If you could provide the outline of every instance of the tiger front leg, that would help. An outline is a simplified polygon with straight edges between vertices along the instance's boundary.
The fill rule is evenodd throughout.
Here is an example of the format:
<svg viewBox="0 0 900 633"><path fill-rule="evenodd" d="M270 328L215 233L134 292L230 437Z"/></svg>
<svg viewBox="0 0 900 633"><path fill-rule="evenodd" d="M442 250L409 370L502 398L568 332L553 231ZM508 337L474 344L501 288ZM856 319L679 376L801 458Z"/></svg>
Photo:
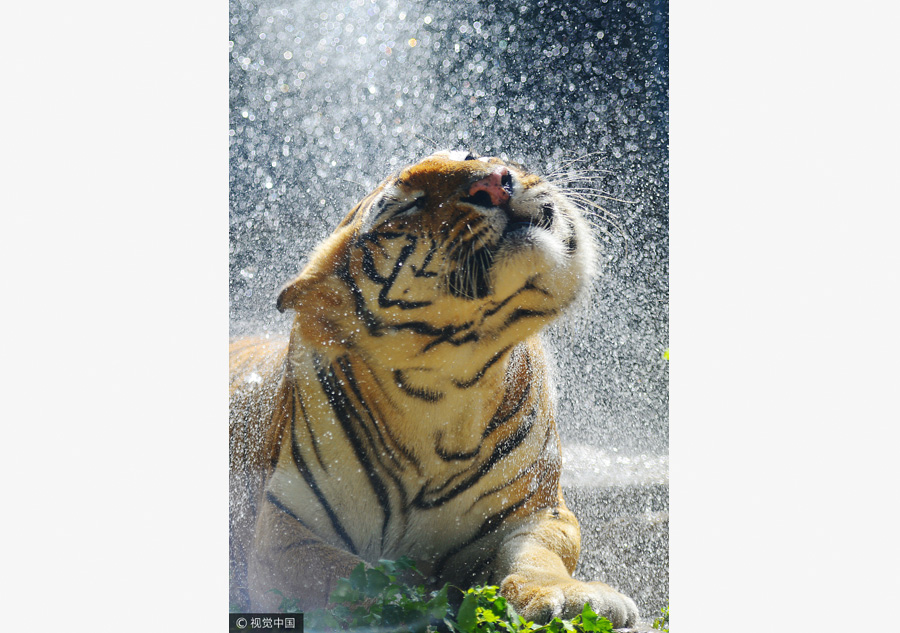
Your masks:
<svg viewBox="0 0 900 633"><path fill-rule="evenodd" d="M285 597L297 600L301 609L305 611L325 606L339 579L349 577L351 571L363 560L349 552L329 545L294 518L268 501L264 500L256 523L253 546L248 565L248 588L253 612L277 613L282 597L271 590L279 590Z"/></svg>
<svg viewBox="0 0 900 633"><path fill-rule="evenodd" d="M573 579L571 575L577 562L580 548L580 531L576 517L561 504L558 508L548 508L527 519L504 538L499 554L496 576L499 581L501 592L521 615L529 620L545 623L555 617L570 619L581 613L585 603L589 603L596 613L610 620L614 627L632 626L638 619L638 610L633 600L601 582L583 582Z"/></svg>

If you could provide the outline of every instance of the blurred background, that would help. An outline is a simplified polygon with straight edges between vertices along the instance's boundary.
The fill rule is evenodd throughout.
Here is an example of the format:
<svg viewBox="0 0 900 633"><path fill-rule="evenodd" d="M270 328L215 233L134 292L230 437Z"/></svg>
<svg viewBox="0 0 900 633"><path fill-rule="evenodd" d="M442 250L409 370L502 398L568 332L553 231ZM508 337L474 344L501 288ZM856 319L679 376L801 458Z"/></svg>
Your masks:
<svg viewBox="0 0 900 633"><path fill-rule="evenodd" d="M542 175L573 167L590 176L595 199L604 208L594 218L603 246L603 274L577 309L550 328L546 338L558 363L559 426L564 448L566 498L582 521L585 544L578 575L605 579L636 598L646 618L668 602L668 321L668 2L656 1L489 2L470 0L451 2L231 0L230 9L230 319L232 335L251 333L287 334L291 317L274 310L275 295L282 284L299 272L313 246L329 234L351 207L389 173L438 149L465 149L515 160Z"/></svg>

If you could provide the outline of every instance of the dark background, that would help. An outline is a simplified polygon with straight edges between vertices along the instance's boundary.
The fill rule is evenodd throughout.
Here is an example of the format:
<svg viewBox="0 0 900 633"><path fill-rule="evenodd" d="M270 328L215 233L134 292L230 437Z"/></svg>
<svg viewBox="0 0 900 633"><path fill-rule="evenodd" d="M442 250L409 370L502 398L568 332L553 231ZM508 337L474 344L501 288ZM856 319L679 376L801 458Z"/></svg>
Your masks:
<svg viewBox="0 0 900 633"><path fill-rule="evenodd" d="M232 334L265 331L285 335L291 318L274 310L277 289L300 270L310 249L330 232L354 203L391 171L439 149L469 149L518 161L545 175L578 158L575 167L595 177L590 183L611 221L595 217L604 245L604 273L578 310L552 327L548 337L560 367L560 431L565 443L584 443L627 454L668 452L668 366L662 355L668 343L668 2L371 2L263 2L231 2L230 65L230 310Z"/></svg>

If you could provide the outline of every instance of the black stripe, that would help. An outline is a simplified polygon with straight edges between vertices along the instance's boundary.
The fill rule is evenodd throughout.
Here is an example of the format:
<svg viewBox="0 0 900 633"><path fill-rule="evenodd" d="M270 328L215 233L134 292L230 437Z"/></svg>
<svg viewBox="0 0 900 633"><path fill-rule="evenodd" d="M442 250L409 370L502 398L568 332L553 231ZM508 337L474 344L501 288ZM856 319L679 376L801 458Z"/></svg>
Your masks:
<svg viewBox="0 0 900 633"><path fill-rule="evenodd" d="M360 247L362 246L367 242L377 245L380 239L396 239L404 236L405 233L394 231L375 231L373 230L358 237L355 241L353 246Z"/></svg>
<svg viewBox="0 0 900 633"><path fill-rule="evenodd" d="M406 202L399 207L392 210L390 217L386 221L386 222L403 213L417 206L421 206L423 209L427 202L427 196L423 195L411 201Z"/></svg>
<svg viewBox="0 0 900 633"><path fill-rule="evenodd" d="M473 322L467 322L457 326L450 325L438 329L424 321L414 321L398 324L386 325L373 313L366 306L366 302L361 290L353 278L347 266L343 266L337 273L338 277L344 282L353 297L357 316L364 322L369 335L376 337L383 336L386 331L397 331L408 330L426 336L432 336L445 340L449 340L452 336L471 327Z"/></svg>
<svg viewBox="0 0 900 633"><path fill-rule="evenodd" d="M462 453L464 452L455 453L447 452L440 447L443 435L443 431L439 431L435 443L435 452L444 462L455 461L462 461L471 459L479 454L481 450L481 442L473 451Z"/></svg>
<svg viewBox="0 0 900 633"><path fill-rule="evenodd" d="M498 442L491 454L485 461L478 465L477 470L464 480L442 495L432 499L425 499L426 495L440 493L450 485L450 481L432 491L428 491L423 488L412 502L416 508L427 509L443 505L463 492L469 489L484 477L493 467L498 462L516 449L528 436L533 428L536 417L536 409L532 409L524 418L523 422L512 435Z"/></svg>
<svg viewBox="0 0 900 633"><path fill-rule="evenodd" d="M430 247L424 258L421 268L417 270L415 266L411 265L415 277L420 278L430 278L438 276L438 272L428 271L426 270L430 263L433 257L437 252L437 242L432 238Z"/></svg>
<svg viewBox="0 0 900 633"><path fill-rule="evenodd" d="M299 523L300 523L309 529L297 515L283 504L280 501L271 491L266 491L266 499L280 511L286 514Z"/></svg>
<svg viewBox="0 0 900 633"><path fill-rule="evenodd" d="M386 534L391 515L390 501L386 487L377 474L365 447L366 442L360 436L359 429L363 427L359 420L354 421L355 411L334 372L333 367L322 368L319 357L314 357L314 361L318 380L355 453L363 467L375 495L382 508L384 515L382 531L382 539Z"/></svg>
<svg viewBox="0 0 900 633"><path fill-rule="evenodd" d="M408 243L402 247L400 253L394 263L390 276L384 277L379 274L375 266L373 254L367 246L363 245L363 259L362 268L365 275L376 284L381 286L378 297L379 306L383 308L398 307L404 310L415 309L431 305L432 301L409 301L389 299L387 295L392 289L400 273L405 262L416 249L418 240L415 235L406 234L401 237L405 237Z"/></svg>
<svg viewBox="0 0 900 633"><path fill-rule="evenodd" d="M362 292L349 270L349 266L345 264L338 269L337 276L343 281L350 291L354 300L356 313L364 322L368 331L371 336L383 336L382 325L379 319L366 308L365 299L362 294Z"/></svg>
<svg viewBox="0 0 900 633"><path fill-rule="evenodd" d="M378 424L376 416L363 397L354 373L351 363L347 357L340 357L336 361L344 375L346 381L357 401L359 406L365 413L371 425L366 425L362 416L358 415L356 417L369 445L376 448L375 438L370 430L370 426L377 435L381 449L373 451L376 459L385 469L394 482L400 487L400 478L380 460L379 455L390 453L390 459L399 470L404 466L399 462L390 446L385 440L382 433L382 425ZM350 407L356 408L351 402ZM379 416L382 420L385 416Z"/></svg>
<svg viewBox="0 0 900 633"><path fill-rule="evenodd" d="M409 450L392 434L390 424L385 423L379 424L373 416L373 424L379 429L383 428L384 432L388 437L396 449L402 454L406 461L414 466L419 475L423 474L422 467L416 456ZM388 395L389 391L377 374L368 368L371 379L375 381L377 392ZM378 420L388 420L389 417L376 410ZM405 489L400 487L401 494L403 494L405 501ZM388 397L387 402L393 405L393 401Z"/></svg>
<svg viewBox="0 0 900 633"><path fill-rule="evenodd" d="M432 336L449 339L454 335L471 327L472 322L467 322L457 326L451 325L440 328L436 328L428 323L419 321L413 321L385 326L385 330L397 331L408 330L421 335L428 336Z"/></svg>
<svg viewBox="0 0 900 633"><path fill-rule="evenodd" d="M452 240L449 240L449 236L452 230L456 228L458 224L465 222L467 218L474 215L469 210L463 209L457 209L457 213L441 225L440 235L445 238L445 245L456 243L462 233L462 229L457 233L457 237ZM471 218L474 220L479 216L475 216Z"/></svg>
<svg viewBox="0 0 900 633"><path fill-rule="evenodd" d="M492 309L485 311L484 316L486 318L492 316L498 312L509 303L512 299L525 292L530 291L535 291L548 297L553 298L551 293L542 288L536 286L533 282L534 277L528 279L524 285L515 292L511 294Z"/></svg>
<svg viewBox="0 0 900 633"><path fill-rule="evenodd" d="M527 318L553 316L558 313L558 309L552 309L544 311L518 308L509 315L501 327L501 330L507 328L514 323L520 320Z"/></svg>
<svg viewBox="0 0 900 633"><path fill-rule="evenodd" d="M327 514L334 530L345 543L351 553L358 555L358 552L351 538L344 528L340 520L334 510L330 505L313 477L302 456L301 451L296 439L296 435L294 426L296 420L292 419L291 429L292 441L292 455L295 465Z"/></svg>
<svg viewBox="0 0 900 633"><path fill-rule="evenodd" d="M481 336L475 331L471 331L464 336L458 339L453 339L452 336L472 325L470 321L459 328L454 328L456 331L449 331L445 334L438 337L434 340L430 342L422 349L422 353L426 352L439 344L447 342L454 346L458 347L466 343L478 341Z"/></svg>
<svg viewBox="0 0 900 633"><path fill-rule="evenodd" d="M528 381L524 390L521 396L514 405L511 411L503 415L499 415L500 409L498 409L483 433L483 437L486 438L495 430L503 425L518 414L529 398L531 391L531 381Z"/></svg>
<svg viewBox="0 0 900 633"><path fill-rule="evenodd" d="M382 196L374 206L373 209L373 221L377 219L380 214L382 213L388 202L388 198L386 196Z"/></svg>
<svg viewBox="0 0 900 633"><path fill-rule="evenodd" d="M327 463L322 458L317 437L313 431L310 420L305 408L301 391L294 387L294 381L292 365L288 362L287 364L285 381L290 387L292 393L290 417L293 425L296 414L296 410L298 403L305 422L305 423L317 461L320 467L327 473L328 469ZM275 455L276 461L278 456Z"/></svg>
<svg viewBox="0 0 900 633"><path fill-rule="evenodd" d="M266 491L266 500L273 505L277 509L283 513L286 514L305 528L314 534L316 533L291 510L280 501L271 491Z"/></svg>
<svg viewBox="0 0 900 633"><path fill-rule="evenodd" d="M404 393L409 396L428 402L432 403L440 401L446 395L442 392L429 390L430 389L413 387L407 384L403 370L394 370L393 374L396 386Z"/></svg>
<svg viewBox="0 0 900 633"><path fill-rule="evenodd" d="M363 253L362 264L362 268L363 272L370 280L379 285L383 285L387 282L387 278L382 276L378 272L374 262L374 257L371 250L363 245L362 249Z"/></svg>
<svg viewBox="0 0 900 633"><path fill-rule="evenodd" d="M442 576L444 568L451 558L462 551L471 546L479 540L488 535L499 527L507 517L523 506L536 494L537 490L532 490L520 500L488 518L483 522L477 533L464 542L453 547L437 562L434 568L434 574L438 576Z"/></svg>
<svg viewBox="0 0 900 633"><path fill-rule="evenodd" d="M336 360L359 405L366 414L370 424L366 425L365 420L360 415L356 418L365 435L376 461L392 480L400 497L399 504L401 515L405 517L407 504L407 493L398 471L404 471L406 466L398 460L393 446L399 447L403 456L409 458L410 456L391 435L387 425L378 423L378 419L384 420L385 416L376 416L363 397L357 382L349 359L343 357ZM382 531L382 539L384 539L390 518L390 505L388 509ZM391 469L390 464L384 463L382 456L387 455L395 467ZM369 427L373 428L378 437L380 450L376 445L375 439ZM390 437L391 443L386 442L382 429ZM386 489L384 504L390 504ZM418 463L410 459L413 464L418 468Z"/></svg>
<svg viewBox="0 0 900 633"><path fill-rule="evenodd" d="M509 411L502 415L500 413L504 406L510 399L509 392L507 391L491 420L482 433L482 440L487 439L490 434L518 414L529 398L531 391L531 381L528 380L522 393ZM480 447L468 453L449 453L440 448L439 443L441 438L439 434L435 446L435 452L443 461L459 461L475 457L480 451ZM525 372L531 372L530 357L519 347L514 349L513 354L524 353L526 365Z"/></svg>
<svg viewBox="0 0 900 633"><path fill-rule="evenodd" d="M514 479L506 484L479 496L475 503L492 494L496 493L515 482L527 473L539 466L546 451L546 447L553 437L553 425L548 425L545 441L538 458L526 469ZM494 562L497 552L494 551L471 568L465 579L466 584L473 584L475 580L480 578L487 568ZM514 511L529 501L537 493L538 487L531 491L519 502L495 516L502 516L501 521L511 514L510 509ZM461 551L483 536L484 525L477 537L463 544L457 551ZM452 554L445 557L440 564L441 569L449 560ZM559 518L558 509L554 509L554 517ZM498 583L503 580L497 578L492 581ZM489 577L485 582L492 582Z"/></svg>
<svg viewBox="0 0 900 633"><path fill-rule="evenodd" d="M488 318L492 316L498 312L504 307L515 297L525 290L521 287L519 290L509 296L494 307L494 308L484 311L484 318Z"/></svg>
<svg viewBox="0 0 900 633"><path fill-rule="evenodd" d="M441 343L448 342L456 347L465 343L479 340L480 336L477 332L470 332L458 339L452 338L456 335L470 329L474 323L470 321L457 325L450 325L438 328L424 321L413 321L397 324L386 325L372 312L367 308L365 297L349 270L349 266L343 265L337 272L337 276L344 282L353 297L356 315L363 321L370 336L377 337L383 336L386 331L396 332L406 330L425 336L436 338L423 348L423 353Z"/></svg>
<svg viewBox="0 0 900 633"><path fill-rule="evenodd" d="M477 503L486 497L494 495L500 491L512 485L539 466L544 461L547 447L553 437L553 425L548 425L543 446L534 461L527 467L520 470L516 477L490 490L484 492L478 496L474 503Z"/></svg>
<svg viewBox="0 0 900 633"><path fill-rule="evenodd" d="M321 456L318 440L312 429L310 421L308 416L299 390L295 390L296 398L299 405L306 424L307 430L311 439L313 450L320 467L327 473L328 471L328 463Z"/></svg>
<svg viewBox="0 0 900 633"><path fill-rule="evenodd" d="M501 350L492 357L488 361L472 378L466 381L461 381L453 380L453 384L460 389L466 389L470 388L479 382L490 368L492 366L500 360L513 346L508 346Z"/></svg>

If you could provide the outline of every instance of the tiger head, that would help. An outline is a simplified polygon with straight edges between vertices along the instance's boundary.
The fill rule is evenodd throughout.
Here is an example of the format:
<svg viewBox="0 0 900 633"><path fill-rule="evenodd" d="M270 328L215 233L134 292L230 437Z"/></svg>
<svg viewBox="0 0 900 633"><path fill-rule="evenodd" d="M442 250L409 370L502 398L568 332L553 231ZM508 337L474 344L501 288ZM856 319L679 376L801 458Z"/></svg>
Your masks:
<svg viewBox="0 0 900 633"><path fill-rule="evenodd" d="M277 302L279 310L296 310L294 330L306 342L327 353L353 349L395 369L413 368L431 370L463 362L484 362L540 330L574 300L592 274L597 246L579 207L555 185L515 164L492 157L479 158L464 152L439 152L385 180L344 218L337 230L316 249L302 273L282 289Z"/></svg>

